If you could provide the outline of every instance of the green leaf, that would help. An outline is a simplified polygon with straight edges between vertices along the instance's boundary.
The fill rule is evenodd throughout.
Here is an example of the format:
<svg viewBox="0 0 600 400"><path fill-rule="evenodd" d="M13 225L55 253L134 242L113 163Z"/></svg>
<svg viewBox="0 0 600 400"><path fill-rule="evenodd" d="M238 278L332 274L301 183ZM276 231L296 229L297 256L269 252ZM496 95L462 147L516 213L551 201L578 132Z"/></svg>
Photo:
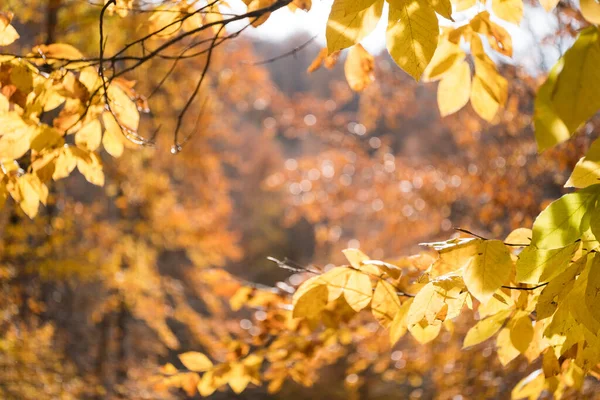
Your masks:
<svg viewBox="0 0 600 400"><path fill-rule="evenodd" d="M590 147L585 157L581 158L576 165L569 179L565 185L565 187L570 187L583 188L600 183L600 140L595 140Z"/></svg>
<svg viewBox="0 0 600 400"><path fill-rule="evenodd" d="M539 249L534 246L530 246L524 249L520 254L516 266L517 274L515 279L519 282L533 284L552 280L565 270L569 264L575 252L579 248L579 243L574 243L562 248L546 250L547 249Z"/></svg>
<svg viewBox="0 0 600 400"><path fill-rule="evenodd" d="M600 58L600 33L597 27L592 26L583 30L573 45L558 62L552 70L546 82L541 86L536 99L534 121L537 141L539 150L541 151L567 139L586 121L600 109Z"/></svg>
<svg viewBox="0 0 600 400"><path fill-rule="evenodd" d="M533 225L532 245L542 249L552 249L561 248L573 243L580 238L589 225L589 214L590 208L594 206L597 198L600 185L594 185L585 189L565 195L553 202L543 211L537 217Z"/></svg>

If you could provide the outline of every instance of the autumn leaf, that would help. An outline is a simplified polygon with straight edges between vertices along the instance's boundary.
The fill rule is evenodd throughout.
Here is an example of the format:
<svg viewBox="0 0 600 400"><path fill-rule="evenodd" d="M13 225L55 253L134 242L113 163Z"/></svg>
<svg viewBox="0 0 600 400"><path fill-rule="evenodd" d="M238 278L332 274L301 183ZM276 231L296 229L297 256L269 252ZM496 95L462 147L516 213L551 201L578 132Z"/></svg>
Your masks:
<svg viewBox="0 0 600 400"><path fill-rule="evenodd" d="M352 90L360 92L370 85L374 79L374 75L373 71L374 67L374 57L364 49L362 45L358 44L350 48L344 67L345 75L349 85Z"/></svg>
<svg viewBox="0 0 600 400"><path fill-rule="evenodd" d="M342 49L347 48L359 43L370 33L374 30L381 16L384 0L335 0L332 6L327 23L326 36L328 52L330 54Z"/></svg>
<svg viewBox="0 0 600 400"><path fill-rule="evenodd" d="M198 372L202 372L210 370L213 366L213 364L207 356L202 353L192 351L190 352L183 353L178 356L180 360L186 368L192 371Z"/></svg>
<svg viewBox="0 0 600 400"><path fill-rule="evenodd" d="M434 54L437 46L439 33L438 20L432 7L427 3L414 0L391 0L390 5L386 37L386 46L393 60L406 72L418 81L421 77Z"/></svg>

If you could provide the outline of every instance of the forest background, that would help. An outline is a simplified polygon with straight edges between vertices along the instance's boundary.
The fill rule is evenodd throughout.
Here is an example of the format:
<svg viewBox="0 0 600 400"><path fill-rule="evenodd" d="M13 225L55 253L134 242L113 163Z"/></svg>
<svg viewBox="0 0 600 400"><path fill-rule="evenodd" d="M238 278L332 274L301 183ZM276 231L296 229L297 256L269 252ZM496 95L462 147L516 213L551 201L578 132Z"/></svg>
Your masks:
<svg viewBox="0 0 600 400"><path fill-rule="evenodd" d="M307 276L305 268L315 265L325 271L345 262L344 248L358 248L375 259L387 261L423 251L418 243L463 236L503 238L516 228L529 227L548 203L568 191L563 187L582 154L595 137L593 119L582 128L583 134L539 155L532 124L535 93L551 65L573 43L574 28L583 20L564 7L551 22L554 29L547 36L531 33L537 51L526 62L513 65L500 56L497 67L509 83L504 106L487 119L470 105L442 119L434 85L415 82L384 52L374 58L367 82L354 83L342 56L338 62L322 55L318 39L300 32L275 42L243 35L222 45L212 56L208 88L200 91L191 116L181 121L186 136L182 146L171 137L180 122L176 110L185 107L187 95L204 63L192 58L173 67L162 59L140 67L118 85L136 98L138 111L148 110L139 131L156 137L152 147L118 136L103 138L102 174L90 167L54 183L33 204L7 197L0 216L0 393L7 398L179 398L197 395L198 375L185 373L180 354L199 350L224 363L265 346L279 321L269 298L252 303L251 290L262 290L275 296L291 293ZM475 312L466 312L432 342L422 345L408 336L390 348L387 332L373 320L360 320L361 330L348 329L348 338L333 346L310 343L297 344L306 358L289 370L273 368L266 373L265 386L255 376L240 398L476 398L489 397L506 398L520 380L541 366L535 356L496 354L494 340L463 350L463 338L473 323ZM85 54L97 54L98 19L104 5L77 0L34 0L25 5L9 0L0 10L16 13L12 23L21 37L8 48L22 55L41 43L69 43ZM117 11L106 17L106 53L114 52L139 33L144 11L121 18ZM216 398L231 398L233 383L212 394ZM580 389L588 395L599 387L590 377ZM15 69L3 64L0 79L14 79ZM78 134L77 146L90 147L89 138ZM61 113L43 116L60 127ZM15 170L3 163L3 174L9 176ZM526 5L527 12L534 16L536 5ZM14 92L2 94L18 104ZM567 390L567 397L583 394ZM316 354L311 347L324 347ZM168 83L160 84L168 72Z"/></svg>

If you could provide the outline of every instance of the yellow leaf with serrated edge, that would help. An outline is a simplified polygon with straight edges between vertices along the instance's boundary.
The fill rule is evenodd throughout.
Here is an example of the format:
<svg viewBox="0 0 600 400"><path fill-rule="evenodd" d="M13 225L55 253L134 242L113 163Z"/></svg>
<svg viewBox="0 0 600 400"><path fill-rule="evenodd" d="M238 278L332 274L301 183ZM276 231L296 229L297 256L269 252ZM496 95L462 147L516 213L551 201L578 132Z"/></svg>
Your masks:
<svg viewBox="0 0 600 400"><path fill-rule="evenodd" d="M476 345L490 338L499 331L510 314L512 310L509 309L501 311L497 314L481 320L468 331L463 343L463 348L464 348Z"/></svg>
<svg viewBox="0 0 600 400"><path fill-rule="evenodd" d="M70 175L77 165L77 159L71 150L70 146L66 146L61 149L57 158L56 158L54 171L52 177L53 180L58 180L66 177Z"/></svg>
<svg viewBox="0 0 600 400"><path fill-rule="evenodd" d="M349 49L344 67L345 77L351 89L360 92L369 86L374 79L374 57L366 51L362 45L358 44Z"/></svg>
<svg viewBox="0 0 600 400"><path fill-rule="evenodd" d="M517 282L533 284L547 281L553 279L566 269L579 245L579 243L575 243L561 248L548 250L544 249L539 249L534 246L530 246L526 248L519 254L519 258L516 264L516 269L517 273L516 278Z"/></svg>
<svg viewBox="0 0 600 400"><path fill-rule="evenodd" d="M513 269L513 264L508 250L502 241L495 240L483 240L478 243L477 252L466 266L463 272L463 279L470 293L481 302L486 302L494 293L499 288L508 280Z"/></svg>
<svg viewBox="0 0 600 400"><path fill-rule="evenodd" d="M502 328L499 332L496 339L496 349L499 361L504 367L521 353L513 345L510 338L510 328Z"/></svg>
<svg viewBox="0 0 600 400"><path fill-rule="evenodd" d="M9 12L0 12L0 46L5 46L9 45L19 38L19 35L15 29L11 24L11 19L12 21L13 14Z"/></svg>
<svg viewBox="0 0 600 400"><path fill-rule="evenodd" d="M515 24L519 24L522 19L523 15L523 0L492 0L492 9L496 16L504 20Z"/></svg>
<svg viewBox="0 0 600 400"><path fill-rule="evenodd" d="M585 265L587 257L584 256L572 264L556 277L550 281L548 285L544 287L538 299L536 306L536 315L538 320L542 320L553 315L565 295L569 293L575 281L575 278Z"/></svg>
<svg viewBox="0 0 600 400"><path fill-rule="evenodd" d="M186 368L192 371L197 372L203 372L208 370L212 368L213 364L210 360L205 354L198 352L191 351L191 352L182 353L178 356L180 360Z"/></svg>
<svg viewBox="0 0 600 400"><path fill-rule="evenodd" d="M346 286L344 289L344 297L351 308L358 312L367 306L371 300L373 294L371 281L368 275L357 271L352 270Z"/></svg>
<svg viewBox="0 0 600 400"><path fill-rule="evenodd" d="M421 344L425 344L433 340L438 336L442 326L442 322L438 322L434 325L428 325L416 324L409 327L408 329L412 336Z"/></svg>
<svg viewBox="0 0 600 400"><path fill-rule="evenodd" d="M452 114L463 108L468 103L471 92L471 72L469 64L465 62L455 65L455 66L443 76L438 86L437 97L438 106L442 117Z"/></svg>
<svg viewBox="0 0 600 400"><path fill-rule="evenodd" d="M439 32L438 20L432 7L427 3L415 0L391 0L386 35L386 46L393 60L406 72L418 81L432 58L437 47Z"/></svg>
<svg viewBox="0 0 600 400"><path fill-rule="evenodd" d="M399 339L406 333L408 327L407 322L407 316L413 300L414 299L410 298L403 302L389 327L390 331L390 342L392 346L396 344Z"/></svg>
<svg viewBox="0 0 600 400"><path fill-rule="evenodd" d="M371 309L374 316L380 323L382 326L387 327L393 320L399 311L401 304L395 287L388 282L383 280L379 280L373 293L371 304Z"/></svg>
<svg viewBox="0 0 600 400"><path fill-rule="evenodd" d="M589 227L589 211L596 201L600 192L600 185L594 185L573 193L569 193L556 200L543 210L534 221L533 228L532 245L542 249L552 249L561 248L571 244L578 240Z"/></svg>
<svg viewBox="0 0 600 400"><path fill-rule="evenodd" d="M527 315L522 315L518 317L515 317L510 326L510 338L513 345L521 354L524 354L527 350L532 341L534 333L534 329L531 320L527 312ZM524 314L525 312L520 313Z"/></svg>
<svg viewBox="0 0 600 400"><path fill-rule="evenodd" d="M328 53L331 54L336 51L350 47L360 42L370 33L374 30L381 17L384 0L335 0L332 6L327 23L326 34Z"/></svg>
<svg viewBox="0 0 600 400"><path fill-rule="evenodd" d="M105 150L112 156L116 158L120 157L124 151L123 136L122 130L117 122L110 112L105 112L101 115L104 123L105 129L104 135L102 137L102 144Z"/></svg>
<svg viewBox="0 0 600 400"><path fill-rule="evenodd" d="M444 75L450 71L458 64L462 63L465 59L466 55L459 45L448 40L445 35L440 41L432 59L425 70L423 76L423 80L428 82L431 81L435 81L441 79Z"/></svg>
<svg viewBox="0 0 600 400"><path fill-rule="evenodd" d="M92 151L96 150L99 146L102 140L102 130L101 125L98 119L95 119L85 125L76 132L75 137L75 142L77 146L83 149L87 150Z"/></svg>
<svg viewBox="0 0 600 400"><path fill-rule="evenodd" d="M595 140L590 147L586 155L579 160L564 187L570 187L583 188L595 184L600 183L600 140Z"/></svg>
<svg viewBox="0 0 600 400"><path fill-rule="evenodd" d="M580 9L582 14L587 21L596 25L600 24L600 4L595 0L580 0Z"/></svg>

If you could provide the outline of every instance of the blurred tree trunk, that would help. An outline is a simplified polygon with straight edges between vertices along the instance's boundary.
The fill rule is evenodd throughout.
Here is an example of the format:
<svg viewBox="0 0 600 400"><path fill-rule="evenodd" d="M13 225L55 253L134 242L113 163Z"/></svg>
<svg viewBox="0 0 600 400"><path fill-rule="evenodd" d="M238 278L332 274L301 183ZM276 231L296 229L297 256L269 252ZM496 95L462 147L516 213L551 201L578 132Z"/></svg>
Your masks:
<svg viewBox="0 0 600 400"><path fill-rule="evenodd" d="M48 0L48 4L46 20L46 44L54 43L56 40L56 30L58 23L58 14L61 4L61 0Z"/></svg>

